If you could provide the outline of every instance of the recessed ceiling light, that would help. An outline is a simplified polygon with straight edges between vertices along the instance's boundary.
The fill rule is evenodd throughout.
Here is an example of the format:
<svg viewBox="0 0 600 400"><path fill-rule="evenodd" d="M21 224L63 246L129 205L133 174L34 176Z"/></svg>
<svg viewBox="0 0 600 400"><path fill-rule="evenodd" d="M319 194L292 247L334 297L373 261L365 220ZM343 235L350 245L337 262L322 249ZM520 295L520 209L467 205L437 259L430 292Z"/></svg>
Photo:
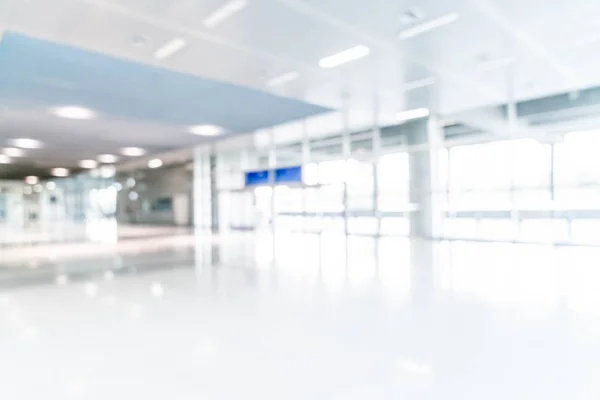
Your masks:
<svg viewBox="0 0 600 400"><path fill-rule="evenodd" d="M162 160L158 159L151 159L153 160L149 160L147 164L149 168L153 169L161 167L163 164Z"/></svg>
<svg viewBox="0 0 600 400"><path fill-rule="evenodd" d="M32 193L32 188L29 186L27 186L23 188L23 193L27 195L33 194Z"/></svg>
<svg viewBox="0 0 600 400"><path fill-rule="evenodd" d="M60 177L64 177L69 176L70 171L66 168L53 168L50 172L53 176Z"/></svg>
<svg viewBox="0 0 600 400"><path fill-rule="evenodd" d="M129 188L134 188L136 185L136 180L132 177L128 177L126 181L126 186Z"/></svg>
<svg viewBox="0 0 600 400"><path fill-rule="evenodd" d="M195 125L197 126L192 126L187 130L191 133L195 135L206 136L217 136L223 133L225 131L222 127L214 125Z"/></svg>
<svg viewBox="0 0 600 400"><path fill-rule="evenodd" d="M343 51L324 58L319 61L319 66L323 68L332 68L350 62L368 55L370 53L370 49L366 46L362 45L359 45Z"/></svg>
<svg viewBox="0 0 600 400"><path fill-rule="evenodd" d="M115 163L118 161L118 157L114 155L110 154L101 154L103 155L98 155L97 160L102 163L108 163L106 164Z"/></svg>
<svg viewBox="0 0 600 400"><path fill-rule="evenodd" d="M272 87L279 86L288 82L295 80L299 78L299 73L295 71L293 71L273 78L268 81L267 82L267 86Z"/></svg>
<svg viewBox="0 0 600 400"><path fill-rule="evenodd" d="M0 164L7 164L11 163L11 158L9 156L2 154L0 154Z"/></svg>
<svg viewBox="0 0 600 400"><path fill-rule="evenodd" d="M50 181L46 183L46 188L51 191L56 189L56 183L52 181Z"/></svg>
<svg viewBox="0 0 600 400"><path fill-rule="evenodd" d="M13 139L8 142L13 146L24 149L38 149L42 147L43 147L43 143L41 141L33 139L27 138L16 138L18 139Z"/></svg>
<svg viewBox="0 0 600 400"><path fill-rule="evenodd" d="M127 148L122 148L120 151L122 155L132 157L136 157L143 156L146 152L145 150L137 147L125 147Z"/></svg>
<svg viewBox="0 0 600 400"><path fill-rule="evenodd" d="M247 0L232 0L216 10L207 17L203 22L204 26L208 28L213 28L236 13L242 10L247 4Z"/></svg>
<svg viewBox="0 0 600 400"><path fill-rule="evenodd" d="M43 189L43 186L40 184L36 184L34 187L34 191L37 193L41 193Z"/></svg>
<svg viewBox="0 0 600 400"><path fill-rule="evenodd" d="M95 113L91 110L87 108L73 105L64 106L53 108L51 111L54 115L61 118L79 120L84 120L91 119L95 117Z"/></svg>
<svg viewBox="0 0 600 400"><path fill-rule="evenodd" d="M396 120L399 122L406 121L414 119L423 118L429 116L430 112L429 109L425 108L416 108L418 109L406 110L408 111L398 112L396 115Z"/></svg>
<svg viewBox="0 0 600 400"><path fill-rule="evenodd" d="M28 176L25 178L25 182L30 185L34 185L38 184L39 180L40 179L36 176Z"/></svg>
<svg viewBox="0 0 600 400"><path fill-rule="evenodd" d="M98 166L98 162L97 162L94 160L82 160L78 163L81 168L90 169L96 168Z"/></svg>
<svg viewBox="0 0 600 400"><path fill-rule="evenodd" d="M445 15L413 26L402 31L398 35L399 40L403 40L414 37L420 35L449 24L456 21L459 17L459 13L450 13Z"/></svg>
<svg viewBox="0 0 600 400"><path fill-rule="evenodd" d="M187 44L184 38L175 38L164 45L154 52L154 57L160 60L165 59L171 56L177 52L183 49Z"/></svg>
<svg viewBox="0 0 600 400"><path fill-rule="evenodd" d="M6 155L12 157L21 157L24 155L24 151L20 149L16 148L5 148L1 151Z"/></svg>
<svg viewBox="0 0 600 400"><path fill-rule="evenodd" d="M116 174L116 169L114 166L104 165L99 168L100 176L103 178L110 178L115 176Z"/></svg>

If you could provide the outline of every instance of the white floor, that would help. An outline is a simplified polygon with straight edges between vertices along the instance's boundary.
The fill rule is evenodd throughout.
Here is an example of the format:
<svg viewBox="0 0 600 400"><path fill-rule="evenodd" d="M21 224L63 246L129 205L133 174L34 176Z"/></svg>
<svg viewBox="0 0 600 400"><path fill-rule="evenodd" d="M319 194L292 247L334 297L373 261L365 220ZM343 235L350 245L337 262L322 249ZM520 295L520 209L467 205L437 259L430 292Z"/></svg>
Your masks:
<svg viewBox="0 0 600 400"><path fill-rule="evenodd" d="M42 259L34 267L17 261L0 271L0 399L31 399L340 399L600 399L600 249L472 243L433 243L391 238L326 237L297 235L275 237L248 234L223 238L205 237L179 237L159 247L144 240L129 241L137 252L115 248L90 256Z"/></svg>

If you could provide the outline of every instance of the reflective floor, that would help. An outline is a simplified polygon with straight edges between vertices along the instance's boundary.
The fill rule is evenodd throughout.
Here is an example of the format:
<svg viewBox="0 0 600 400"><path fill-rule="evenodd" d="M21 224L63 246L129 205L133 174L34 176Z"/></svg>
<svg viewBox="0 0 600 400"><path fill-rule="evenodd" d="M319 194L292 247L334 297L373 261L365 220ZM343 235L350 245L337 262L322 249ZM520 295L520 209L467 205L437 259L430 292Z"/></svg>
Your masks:
<svg viewBox="0 0 600 400"><path fill-rule="evenodd" d="M151 237L188 233L189 229L169 226L127 225L119 224L113 219L93 219L81 222L65 221L54 221L43 223L32 223L25 226L15 226L0 222L0 247L13 247L23 245L31 245L65 243L114 243L124 239Z"/></svg>
<svg viewBox="0 0 600 400"><path fill-rule="evenodd" d="M182 236L160 243L133 238L126 247L112 247L101 254L49 258L39 257L35 267L18 259L0 269L0 398L9 399L397 399L600 399L600 253L598 249L505 244L426 242L396 238L242 234L223 237Z"/></svg>

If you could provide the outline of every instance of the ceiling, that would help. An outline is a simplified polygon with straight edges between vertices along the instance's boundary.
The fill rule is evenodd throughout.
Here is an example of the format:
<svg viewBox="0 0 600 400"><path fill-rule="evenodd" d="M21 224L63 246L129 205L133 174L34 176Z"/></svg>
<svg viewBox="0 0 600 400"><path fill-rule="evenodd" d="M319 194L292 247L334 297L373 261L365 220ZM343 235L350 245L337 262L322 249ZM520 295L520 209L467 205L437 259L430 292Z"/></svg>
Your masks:
<svg viewBox="0 0 600 400"><path fill-rule="evenodd" d="M600 15L600 3L587 0L560 1L522 0L391 1L387 0L248 0L245 8L210 29L203 24L205 18L228 1L224 0L5 0L0 3L0 27L13 64L0 66L0 83L7 89L1 97L0 132L9 132L10 136L36 136L49 144L34 157L42 169L60 162L68 164L104 152L114 152L126 143L157 152L196 144L203 140L186 132L186 127L201 116L195 102L214 107L208 115L235 132L245 133L260 127L314 114L330 109L348 109L351 130L374 123L392 124L398 111L425 106L448 117L474 108L578 90L600 85L600 57L595 50L600 43L597 20ZM63 103L83 102L99 110L101 117L91 121L60 120L48 114L47 107L59 100ZM409 39L397 40L398 33L412 25L401 18L408 10L419 16L419 23L452 13L459 15L455 22ZM317 64L321 58L362 43L372 49L369 56L337 68L321 69ZM310 135L336 130L343 121L336 112L309 120ZM175 38L185 38L187 46L167 59L156 59L153 52ZM297 73L297 79L272 87L269 80L291 72ZM273 105L291 104L289 99L298 100L283 113L270 113ZM212 97L223 101L217 106L209 101L215 84L224 91ZM245 111L249 104L258 108L241 116L230 114ZM288 98L268 97L264 92ZM22 81L17 81L7 76L18 76Z"/></svg>

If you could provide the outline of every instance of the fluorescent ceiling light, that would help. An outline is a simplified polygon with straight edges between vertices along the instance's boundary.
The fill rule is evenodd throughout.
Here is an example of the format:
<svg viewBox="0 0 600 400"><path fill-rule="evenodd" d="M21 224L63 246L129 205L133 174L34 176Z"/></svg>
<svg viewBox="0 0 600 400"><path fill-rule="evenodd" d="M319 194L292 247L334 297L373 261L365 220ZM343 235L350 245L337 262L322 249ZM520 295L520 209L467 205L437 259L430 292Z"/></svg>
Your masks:
<svg viewBox="0 0 600 400"><path fill-rule="evenodd" d="M106 164L115 163L118 161L118 157L114 155L110 154L101 154L103 155L98 155L97 160L102 163L108 163Z"/></svg>
<svg viewBox="0 0 600 400"><path fill-rule="evenodd" d="M163 164L162 160L158 159L151 159L153 160L149 160L147 164L149 168L153 169L161 167Z"/></svg>
<svg viewBox="0 0 600 400"><path fill-rule="evenodd" d="M9 156L2 154L0 154L0 164L9 164L11 162L11 158Z"/></svg>
<svg viewBox="0 0 600 400"><path fill-rule="evenodd" d="M182 38L175 38L169 42L162 46L162 47L155 51L154 56L157 59L165 59L169 57L182 49L186 46L186 41Z"/></svg>
<svg viewBox="0 0 600 400"><path fill-rule="evenodd" d="M38 184L39 180L40 179L36 176L28 176L25 178L25 182L30 185L33 185Z"/></svg>
<svg viewBox="0 0 600 400"><path fill-rule="evenodd" d="M54 115L58 117L67 119L84 120L91 119L95 117L95 113L91 110L87 108L82 107L72 105L74 106L66 106L53 108L51 111Z"/></svg>
<svg viewBox="0 0 600 400"><path fill-rule="evenodd" d="M82 160L78 163L81 168L90 169L96 168L98 166L98 162L97 162L94 160Z"/></svg>
<svg viewBox="0 0 600 400"><path fill-rule="evenodd" d="M120 150L121 154L125 156L136 157L144 155L146 152L145 150L137 147L125 147L127 148L123 148Z"/></svg>
<svg viewBox="0 0 600 400"><path fill-rule="evenodd" d="M53 168L50 172L53 176L60 177L64 177L69 176L70 171L66 168Z"/></svg>
<svg viewBox="0 0 600 400"><path fill-rule="evenodd" d="M216 10L207 17L203 22L204 26L208 28L213 28L236 13L240 11L247 6L247 0L232 0Z"/></svg>
<svg viewBox="0 0 600 400"><path fill-rule="evenodd" d="M399 40L403 40L414 37L420 35L449 24L456 21L459 17L459 13L450 13L445 15L413 26L402 31L398 35Z"/></svg>
<svg viewBox="0 0 600 400"><path fill-rule="evenodd" d="M319 66L323 68L332 68L366 56L370 53L370 49L366 46L363 45L359 45L354 47L324 58L319 61Z"/></svg>
<svg viewBox="0 0 600 400"><path fill-rule="evenodd" d="M195 125L197 126L192 126L187 130L191 133L196 135L205 136L217 136L223 133L224 132L224 128L214 125Z"/></svg>
<svg viewBox="0 0 600 400"><path fill-rule="evenodd" d="M16 138L18 139L13 139L9 141L13 146L24 149L38 149L42 147L43 147L43 143L41 141L33 139L27 138Z"/></svg>
<svg viewBox="0 0 600 400"><path fill-rule="evenodd" d="M279 86L288 82L295 80L299 78L299 73L295 71L290 72L271 79L267 82L267 86L272 87Z"/></svg>
<svg viewBox="0 0 600 400"><path fill-rule="evenodd" d="M430 115L429 109L425 108L416 108L418 109L406 110L408 111L399 112L396 114L396 118L398 122L406 121L414 119L426 117Z"/></svg>
<svg viewBox="0 0 600 400"><path fill-rule="evenodd" d="M414 90L433 85L436 83L435 78L431 77L427 78L426 78L409 82L402 85L401 90L405 92L406 92Z"/></svg>

